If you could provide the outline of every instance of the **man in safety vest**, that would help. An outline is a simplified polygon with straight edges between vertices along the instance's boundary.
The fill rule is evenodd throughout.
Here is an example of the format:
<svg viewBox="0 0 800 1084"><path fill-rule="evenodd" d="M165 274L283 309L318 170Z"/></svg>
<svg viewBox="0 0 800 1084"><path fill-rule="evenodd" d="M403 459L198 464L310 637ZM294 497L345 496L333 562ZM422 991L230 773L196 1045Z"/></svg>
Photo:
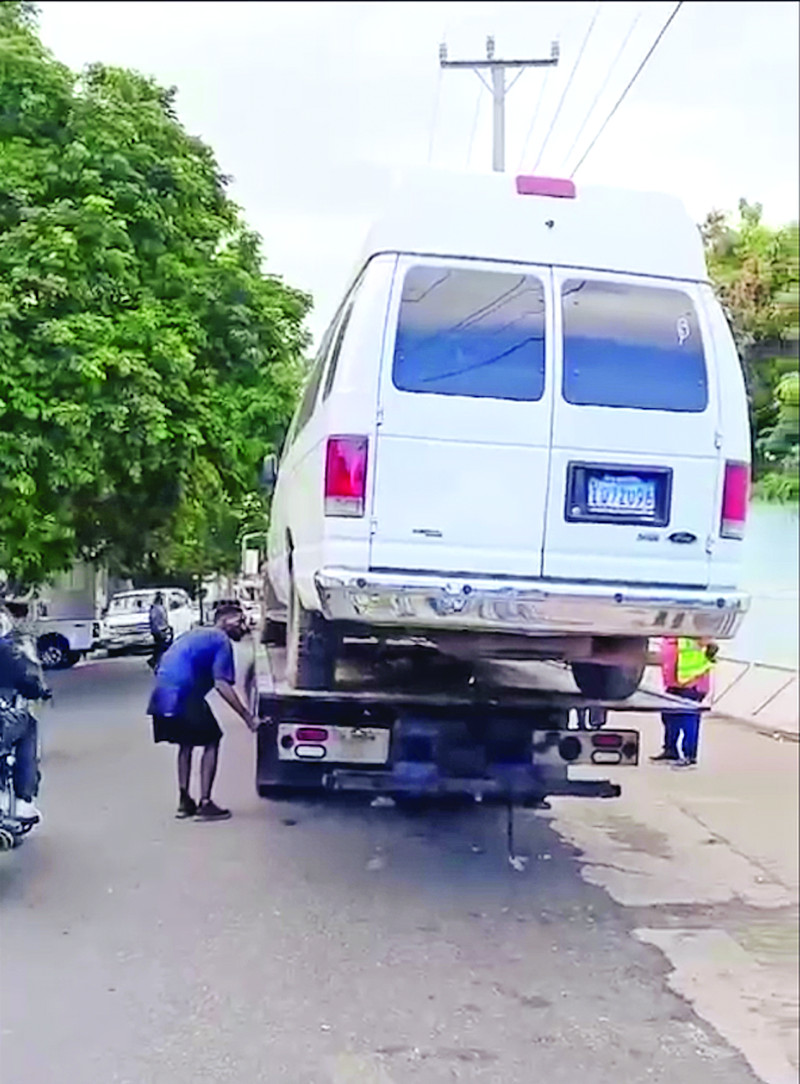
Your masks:
<svg viewBox="0 0 800 1084"><path fill-rule="evenodd" d="M710 639L666 638L662 641L661 662L663 684L666 692L700 704L710 692L711 676L718 649ZM697 764L701 714L699 710L689 710L688 705L686 711L663 712L664 744L662 752L651 759L655 762L671 762L682 767L691 767Z"/></svg>

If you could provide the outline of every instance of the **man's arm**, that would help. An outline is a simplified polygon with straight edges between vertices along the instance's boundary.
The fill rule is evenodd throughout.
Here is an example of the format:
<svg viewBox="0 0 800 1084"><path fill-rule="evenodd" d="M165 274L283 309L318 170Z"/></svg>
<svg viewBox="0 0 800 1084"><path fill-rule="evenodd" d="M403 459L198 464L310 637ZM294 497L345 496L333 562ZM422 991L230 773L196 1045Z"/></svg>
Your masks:
<svg viewBox="0 0 800 1084"><path fill-rule="evenodd" d="M214 686L224 700L243 720L250 730L255 731L258 727L258 723L249 710L245 707L232 684L224 680L217 679Z"/></svg>

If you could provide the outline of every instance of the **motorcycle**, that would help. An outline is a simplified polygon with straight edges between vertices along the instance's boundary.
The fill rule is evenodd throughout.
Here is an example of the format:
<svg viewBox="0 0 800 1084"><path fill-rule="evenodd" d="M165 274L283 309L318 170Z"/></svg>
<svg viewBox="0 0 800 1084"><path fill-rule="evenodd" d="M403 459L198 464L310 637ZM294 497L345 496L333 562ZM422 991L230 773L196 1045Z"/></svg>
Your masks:
<svg viewBox="0 0 800 1084"><path fill-rule="evenodd" d="M16 762L16 746L30 725L31 705L34 700L46 701L52 699L52 693L44 682L41 666L32 641L28 636L11 634L1 638L6 669L15 675L15 688L0 688L0 851L10 850L18 846L39 820L20 816L14 784L14 770Z"/></svg>

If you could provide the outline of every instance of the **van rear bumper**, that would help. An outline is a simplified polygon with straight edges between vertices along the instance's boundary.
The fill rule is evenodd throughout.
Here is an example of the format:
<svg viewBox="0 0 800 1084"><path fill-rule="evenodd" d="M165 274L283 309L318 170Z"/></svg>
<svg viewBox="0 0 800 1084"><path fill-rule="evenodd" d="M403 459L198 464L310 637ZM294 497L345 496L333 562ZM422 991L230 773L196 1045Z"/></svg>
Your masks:
<svg viewBox="0 0 800 1084"><path fill-rule="evenodd" d="M330 620L355 622L371 626L412 630L432 629L527 634L653 637L681 634L728 639L733 637L749 607L750 597L738 591L639 586L627 584L461 577L446 578L438 575L395 572L362 572L327 567L316 574L315 583L323 614Z"/></svg>

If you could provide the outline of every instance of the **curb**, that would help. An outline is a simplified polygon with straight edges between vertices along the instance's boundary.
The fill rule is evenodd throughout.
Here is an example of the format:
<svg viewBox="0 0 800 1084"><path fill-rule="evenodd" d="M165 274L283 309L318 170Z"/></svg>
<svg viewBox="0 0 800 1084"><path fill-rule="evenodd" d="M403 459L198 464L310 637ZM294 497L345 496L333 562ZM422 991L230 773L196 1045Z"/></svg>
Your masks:
<svg viewBox="0 0 800 1084"><path fill-rule="evenodd" d="M787 741L800 744L800 733L780 727L769 726L751 718L745 718L714 711L713 707L708 713L710 718L745 727L767 737L780 741Z"/></svg>

